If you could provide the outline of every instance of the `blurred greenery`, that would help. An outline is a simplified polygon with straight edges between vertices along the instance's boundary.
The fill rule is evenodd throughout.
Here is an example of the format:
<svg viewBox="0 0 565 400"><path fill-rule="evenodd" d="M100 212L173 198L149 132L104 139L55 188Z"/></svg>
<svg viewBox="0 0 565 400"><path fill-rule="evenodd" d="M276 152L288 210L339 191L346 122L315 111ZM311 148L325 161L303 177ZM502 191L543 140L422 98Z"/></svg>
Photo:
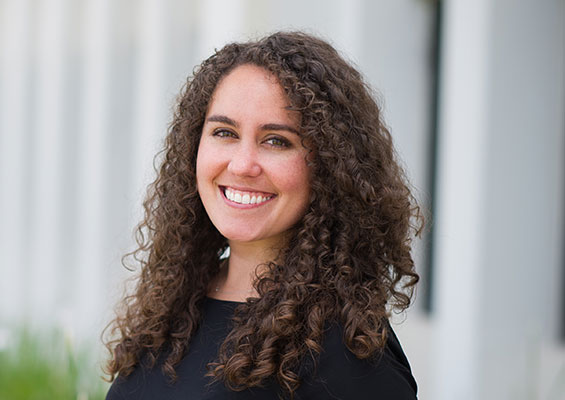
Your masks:
<svg viewBox="0 0 565 400"><path fill-rule="evenodd" d="M65 335L61 332L54 332L40 335L24 328L13 332L6 341L4 348L0 348L0 400L103 400L109 385L102 380L102 374L94 354L85 348L76 349L70 337Z"/></svg>

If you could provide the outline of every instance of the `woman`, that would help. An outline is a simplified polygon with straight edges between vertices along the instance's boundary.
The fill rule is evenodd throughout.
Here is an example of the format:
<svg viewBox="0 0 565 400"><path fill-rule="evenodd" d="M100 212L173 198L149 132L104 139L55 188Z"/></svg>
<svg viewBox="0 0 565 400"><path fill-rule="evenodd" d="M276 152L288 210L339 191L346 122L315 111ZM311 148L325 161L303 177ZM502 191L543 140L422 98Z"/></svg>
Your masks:
<svg viewBox="0 0 565 400"><path fill-rule="evenodd" d="M388 312L403 310L410 304L411 292L418 279L410 253L410 242L420 215L394 154L392 142L376 104L362 78L328 43L302 33L277 33L258 41L228 45L202 63L182 93L165 145L159 174L144 204L146 216L139 228L137 257L142 266L135 292L124 300L124 312L111 324L118 337L107 344L113 354L107 369L114 382L106 399L184 399L271 398L416 399L416 385L406 358L388 322Z"/></svg>

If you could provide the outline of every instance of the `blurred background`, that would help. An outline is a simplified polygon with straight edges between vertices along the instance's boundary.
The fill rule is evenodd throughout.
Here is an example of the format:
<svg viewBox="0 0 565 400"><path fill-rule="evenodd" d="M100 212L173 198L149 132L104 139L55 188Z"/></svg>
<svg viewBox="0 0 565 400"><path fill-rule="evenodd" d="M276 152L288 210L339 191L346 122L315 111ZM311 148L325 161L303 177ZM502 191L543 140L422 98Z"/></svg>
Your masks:
<svg viewBox="0 0 565 400"><path fill-rule="evenodd" d="M38 362L24 359L45 359L45 370L68 371L66 381L79 388L73 396L84 400L100 389L88 388L102 375L98 367L105 356L99 337L123 291L123 280L132 275L120 263L121 256L133 248L133 228L140 219L145 186L154 178L152 159L161 146L179 90L195 66L227 42L260 37L276 30L303 30L327 39L358 67L376 91L400 154L422 206L429 211L428 228L414 251L422 279L413 308L399 317L395 327L412 365L422 399L565 399L565 42L565 0L286 0L0 0L0 387L14 381L20 386L39 385L39 379L25 380L20 375L29 375ZM9 393L0 389L0 399L33 398Z"/></svg>

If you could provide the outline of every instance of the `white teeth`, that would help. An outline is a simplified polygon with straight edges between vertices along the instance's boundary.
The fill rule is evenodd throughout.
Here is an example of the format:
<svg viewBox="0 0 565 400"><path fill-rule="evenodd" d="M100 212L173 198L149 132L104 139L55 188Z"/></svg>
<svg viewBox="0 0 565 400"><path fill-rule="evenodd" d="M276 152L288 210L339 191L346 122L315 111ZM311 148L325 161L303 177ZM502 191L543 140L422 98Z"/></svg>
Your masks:
<svg viewBox="0 0 565 400"><path fill-rule="evenodd" d="M236 203L243 204L260 204L270 199L273 196L266 196L264 197L260 195L259 196L251 195L247 193L243 194L235 192L225 187L224 193L226 198Z"/></svg>

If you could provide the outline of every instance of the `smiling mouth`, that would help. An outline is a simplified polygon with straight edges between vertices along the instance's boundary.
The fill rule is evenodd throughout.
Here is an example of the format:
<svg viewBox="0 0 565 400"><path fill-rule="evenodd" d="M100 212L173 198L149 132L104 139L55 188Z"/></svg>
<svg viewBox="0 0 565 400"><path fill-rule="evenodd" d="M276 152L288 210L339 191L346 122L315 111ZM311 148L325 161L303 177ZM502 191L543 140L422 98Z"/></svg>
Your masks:
<svg viewBox="0 0 565 400"><path fill-rule="evenodd" d="M276 195L268 193L260 192L254 192L242 191L222 186L220 188L223 192L224 196L229 200L235 203L239 204L248 205L259 205L268 201L275 197Z"/></svg>

